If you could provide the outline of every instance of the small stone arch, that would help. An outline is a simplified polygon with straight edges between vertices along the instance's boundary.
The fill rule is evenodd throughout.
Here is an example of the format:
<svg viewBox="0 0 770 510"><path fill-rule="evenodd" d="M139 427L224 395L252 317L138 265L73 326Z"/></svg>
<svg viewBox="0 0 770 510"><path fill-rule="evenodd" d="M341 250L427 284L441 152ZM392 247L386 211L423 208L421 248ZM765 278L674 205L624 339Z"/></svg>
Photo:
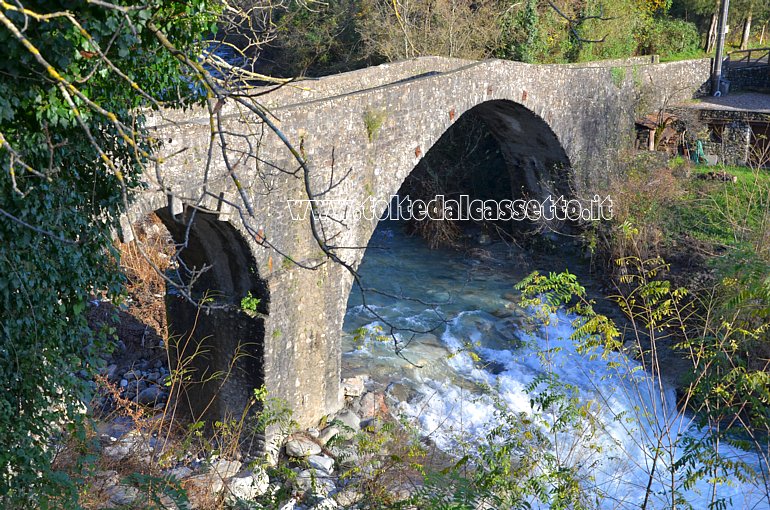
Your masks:
<svg viewBox="0 0 770 510"><path fill-rule="evenodd" d="M178 267L167 276L183 287L189 287L190 293L175 291L174 285L169 285L165 298L169 337L170 368L185 372L188 379L174 397L178 412L192 420L220 420L229 416L240 416L253 396L253 390L265 384L264 352L266 320L269 313L270 298L268 284L261 277L249 243L236 226L221 214L194 209L171 201L160 207L163 198L150 195L134 205L129 216L123 219L123 239L128 238L126 221L136 221L153 212L161 221L178 247ZM258 300L244 309L241 302L247 295Z"/></svg>

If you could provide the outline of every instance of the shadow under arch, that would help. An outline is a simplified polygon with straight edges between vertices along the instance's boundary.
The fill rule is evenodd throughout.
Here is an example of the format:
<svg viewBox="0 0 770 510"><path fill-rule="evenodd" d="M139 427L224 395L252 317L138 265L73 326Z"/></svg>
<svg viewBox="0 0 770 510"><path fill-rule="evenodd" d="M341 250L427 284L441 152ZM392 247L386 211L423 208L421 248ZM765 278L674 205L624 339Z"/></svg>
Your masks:
<svg viewBox="0 0 770 510"><path fill-rule="evenodd" d="M412 180L427 176L435 178L453 170L446 168L457 155L457 145L481 132L481 149L474 143L466 144L473 147L474 155L468 159L469 167L458 172L458 186L443 182L446 200L468 191L469 199L494 200L532 199L542 202L550 195L572 198L573 177L570 160L560 140L545 120L527 108L511 100L490 100L468 109L451 124L403 179L392 181L392 189L380 191L379 198L372 201L381 204L389 203L392 211L395 201L384 199L396 195L400 199L414 190ZM361 263L371 247L381 253L392 246L388 232L375 236L376 227L393 228L393 214L382 204L378 220L371 223L360 261ZM370 288L364 278L362 282L363 290L352 282L347 298L346 312L360 305L364 294L376 294L379 290ZM490 168L480 168L478 158L487 151L495 151L493 157L487 158ZM397 298L392 289L378 289L383 291L380 295L385 300ZM407 337L418 337L431 332L404 329ZM474 188L467 184L475 180L486 180L482 186ZM416 301L419 297L406 295L400 298ZM422 200L433 198L424 195L416 197ZM397 346L398 342L394 337L391 344ZM407 340L405 346L412 342Z"/></svg>
<svg viewBox="0 0 770 510"><path fill-rule="evenodd" d="M568 196L572 185L571 164L560 140L545 120L521 104L508 100L492 100L480 104L464 113L460 120L466 116L477 116L487 127L497 142L508 167L511 183L512 198L520 198L524 192L539 200L543 200L547 194L561 194ZM448 131L456 127L452 126Z"/></svg>
<svg viewBox="0 0 770 510"><path fill-rule="evenodd" d="M394 217L392 196L416 198L427 202L440 193L445 200L457 200L460 195L467 194L469 199L492 200L535 200L543 204L549 197L570 199L573 195L574 182L570 160L560 140L545 120L524 106L511 100L502 99L483 102L466 111L450 125L404 178L393 182L397 189L384 190L387 194L380 194L377 204L390 204L390 212L387 206L380 206L379 218ZM531 230L533 222L526 221L517 226L511 220L508 229ZM463 154L457 145L473 145L474 154ZM563 222L555 220L548 223L549 228L556 229L563 227ZM481 142L467 143L469 138L478 135ZM434 181L426 186L415 185L416 181ZM366 245L376 227L376 221L371 227ZM457 168L457 160L465 164L465 168ZM496 153L491 159L484 151ZM489 166L483 167L485 157Z"/></svg>
<svg viewBox="0 0 770 510"><path fill-rule="evenodd" d="M254 389L264 385L265 320L269 311L269 295L267 283L259 277L256 263L246 240L230 222L218 220L217 215L188 209L178 215L172 215L167 206L155 211L179 248L177 255L178 265L173 277L190 290L190 296L185 296L170 287L165 297L170 340L171 368L186 378L176 397L177 410L190 419L221 419L231 416L239 417L248 406ZM258 299L245 308L241 306L242 299L248 296Z"/></svg>

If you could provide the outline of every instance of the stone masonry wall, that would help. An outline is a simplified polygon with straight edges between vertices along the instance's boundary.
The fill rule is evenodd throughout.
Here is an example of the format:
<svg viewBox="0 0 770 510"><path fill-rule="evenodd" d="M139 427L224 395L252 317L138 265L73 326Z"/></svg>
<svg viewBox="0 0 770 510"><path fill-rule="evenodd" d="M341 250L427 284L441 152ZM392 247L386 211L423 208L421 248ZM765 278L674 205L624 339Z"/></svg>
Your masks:
<svg viewBox="0 0 770 510"><path fill-rule="evenodd" d="M730 66L728 62L725 71L725 78L730 82L730 91L735 92L749 90L770 90L770 64L759 65L755 66L735 65Z"/></svg>

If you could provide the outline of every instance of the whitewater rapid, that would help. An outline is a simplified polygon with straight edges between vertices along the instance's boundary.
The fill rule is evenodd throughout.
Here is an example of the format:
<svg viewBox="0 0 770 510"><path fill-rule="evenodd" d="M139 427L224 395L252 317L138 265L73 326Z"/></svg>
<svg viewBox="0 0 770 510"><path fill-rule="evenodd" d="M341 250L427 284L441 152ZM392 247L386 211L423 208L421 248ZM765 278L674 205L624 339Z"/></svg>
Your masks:
<svg viewBox="0 0 770 510"><path fill-rule="evenodd" d="M524 275L513 270L505 273L481 270L478 264L457 253L428 251L420 242L390 231L383 234L392 250L368 252L360 271L368 285L389 292L443 303L438 306L377 296L370 299L375 312L389 321L414 330L431 331L421 334L397 333L402 342L411 341L403 359L394 354L392 343L368 339L361 345L352 345L352 332L360 327L373 331L383 324L356 300L354 288L345 324L348 342L343 364L349 373L366 373L386 387L401 387L399 411L413 420L443 451L472 456L491 428L499 424L500 406L511 416L522 414L545 423L552 418L533 409L532 398L543 385L528 393L527 386L547 373L556 374L558 382L578 398L579 404L591 403L579 429L551 434L549 439L564 465L576 467L586 491L596 496L600 508L639 508L650 486L647 509L670 509L671 459L678 460L683 452L683 437L698 438L702 434L692 423L692 418L677 410L675 390L652 378L636 361L621 353L610 353L606 359L579 353L570 340L573 318L562 312L550 317L549 326L534 328L524 327L531 312L514 307L510 295L500 298ZM758 473L749 482L735 480L718 486L718 496L726 499L728 509L768 509L765 485L759 473L767 468L756 455L722 443L718 453L725 459L744 462ZM711 486L705 477L681 494L697 509L707 509L711 499ZM682 487L683 468L674 473L677 486ZM655 456L655 445L664 455Z"/></svg>

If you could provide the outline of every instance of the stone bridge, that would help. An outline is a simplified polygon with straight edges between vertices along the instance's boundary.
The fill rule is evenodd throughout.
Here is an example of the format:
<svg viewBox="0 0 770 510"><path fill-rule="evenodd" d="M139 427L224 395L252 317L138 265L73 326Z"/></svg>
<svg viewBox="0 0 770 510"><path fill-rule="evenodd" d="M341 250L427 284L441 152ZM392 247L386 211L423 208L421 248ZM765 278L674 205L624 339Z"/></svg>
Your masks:
<svg viewBox="0 0 770 510"><path fill-rule="evenodd" d="M310 219L293 219L289 201L308 199L305 181L291 152L250 109L228 102L221 106L221 125L212 124L206 109L162 112L149 120L163 142L164 162L147 179L144 191L137 193L127 217L122 219L124 238L132 234L127 226L156 211L176 240L189 240L181 258L188 267L211 266L194 285L199 294L211 290L215 301L229 306L196 314L196 309L171 292L167 298L171 328L184 341L202 342L204 353L193 363L200 379L219 370L230 375L221 383L206 382L199 390L187 392L193 410L200 411L218 390L219 396L207 410L215 415L240 414L254 387L264 384L271 395L287 401L300 425L309 426L340 406L341 329L353 277L341 266L328 260L311 233ZM260 96L258 101L272 114L275 123L308 162L310 190L328 200L377 201L379 212L432 145L464 114L472 110L482 118L500 145L513 183L520 183L536 194L544 191L544 181L567 187L575 193L589 196L618 169L617 161L632 144L634 120L638 114L652 112L669 102L692 98L709 79L709 60L660 64L649 58L575 65L537 65L495 60L477 62L427 57L317 79L299 81ZM340 258L356 268L378 220L374 219L328 218L318 222ZM241 299L249 292L260 299L256 314L241 310ZM242 204L245 195L252 213Z"/></svg>

